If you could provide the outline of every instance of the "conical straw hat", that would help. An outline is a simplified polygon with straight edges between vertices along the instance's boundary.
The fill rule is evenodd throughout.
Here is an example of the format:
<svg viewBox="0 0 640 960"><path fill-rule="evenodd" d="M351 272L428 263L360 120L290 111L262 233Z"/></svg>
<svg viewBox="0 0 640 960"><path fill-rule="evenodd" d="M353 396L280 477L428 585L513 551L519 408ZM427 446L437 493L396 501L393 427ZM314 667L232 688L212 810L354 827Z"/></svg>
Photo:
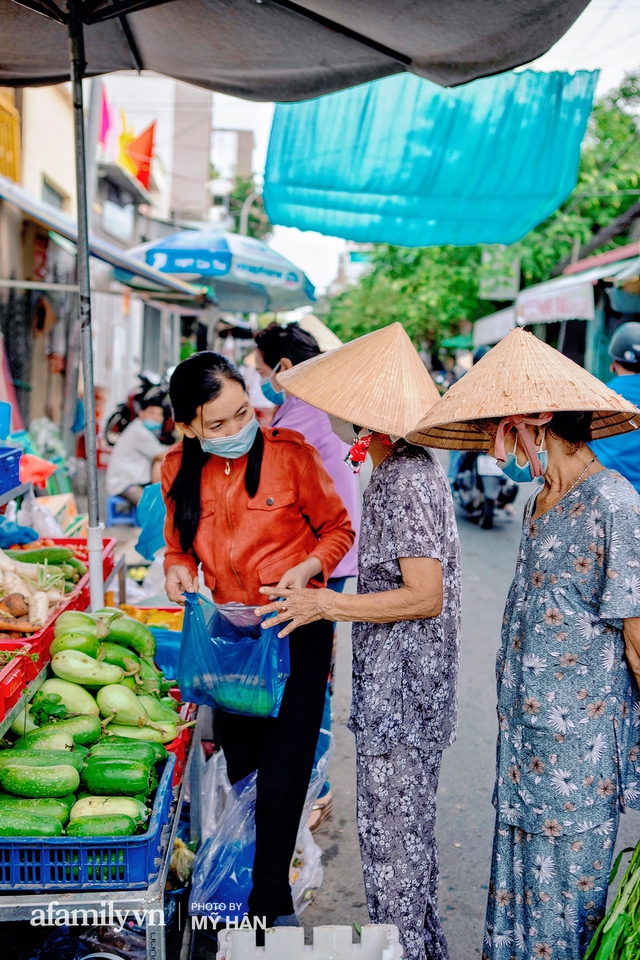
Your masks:
<svg viewBox="0 0 640 960"><path fill-rule="evenodd" d="M438 390L401 324L397 322L345 344L327 353L310 359L276 376L280 385L297 397L333 416L380 433L403 437L439 398Z"/></svg>
<svg viewBox="0 0 640 960"><path fill-rule="evenodd" d="M313 336L318 344L321 354L342 346L342 342L335 333L328 328L318 317L311 313L305 315L299 322L299 326L304 330Z"/></svg>
<svg viewBox="0 0 640 960"><path fill-rule="evenodd" d="M562 411L594 411L590 437L596 439L633 430L632 418L637 414L640 425L640 410L575 363L522 328L516 328L494 347L453 386L423 417L407 435L410 442L447 449L470 450L488 449L490 438L476 422L481 419L500 418L510 415Z"/></svg>

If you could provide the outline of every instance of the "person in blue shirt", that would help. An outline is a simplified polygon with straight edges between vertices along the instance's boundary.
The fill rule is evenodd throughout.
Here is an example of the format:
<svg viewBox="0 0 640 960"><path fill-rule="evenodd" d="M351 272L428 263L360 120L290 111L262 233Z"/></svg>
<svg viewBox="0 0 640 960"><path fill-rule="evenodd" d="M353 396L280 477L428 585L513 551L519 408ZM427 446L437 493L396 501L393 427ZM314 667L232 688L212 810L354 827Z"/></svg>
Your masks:
<svg viewBox="0 0 640 960"><path fill-rule="evenodd" d="M621 325L614 334L609 345L609 353L612 358L611 371L616 375L606 385L640 408L640 322L628 322ZM640 430L590 442L589 445L604 467L618 471L640 492Z"/></svg>

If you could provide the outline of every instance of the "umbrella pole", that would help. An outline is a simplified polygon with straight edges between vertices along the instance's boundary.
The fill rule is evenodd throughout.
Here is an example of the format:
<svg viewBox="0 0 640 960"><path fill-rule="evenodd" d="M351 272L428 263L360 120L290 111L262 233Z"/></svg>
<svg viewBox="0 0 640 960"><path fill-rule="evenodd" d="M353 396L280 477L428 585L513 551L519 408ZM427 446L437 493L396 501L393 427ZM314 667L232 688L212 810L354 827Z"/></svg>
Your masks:
<svg viewBox="0 0 640 960"><path fill-rule="evenodd" d="M77 211L78 236L77 243L77 266L79 293L79 315L81 331L81 351L84 387L85 440L87 471L88 517L88 555L89 561L91 610L98 610L104 605L104 590L102 557L104 528L99 521L95 403L94 393L89 260L89 247L84 120L82 82L85 65L83 27L81 19L75 16L74 4L69 2L70 19L68 27L73 101L76 165Z"/></svg>

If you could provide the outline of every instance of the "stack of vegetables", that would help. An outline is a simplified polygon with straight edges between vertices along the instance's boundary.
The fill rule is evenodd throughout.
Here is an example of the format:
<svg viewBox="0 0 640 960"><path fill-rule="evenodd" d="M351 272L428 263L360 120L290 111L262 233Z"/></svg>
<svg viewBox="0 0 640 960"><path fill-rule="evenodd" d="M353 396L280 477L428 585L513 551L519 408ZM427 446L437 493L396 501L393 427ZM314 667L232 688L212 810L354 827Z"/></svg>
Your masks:
<svg viewBox="0 0 640 960"><path fill-rule="evenodd" d="M86 565L74 555L73 550L66 547L55 546L29 550L16 550L0 551L0 639L15 639L38 632L87 571Z"/></svg>
<svg viewBox="0 0 640 960"><path fill-rule="evenodd" d="M47 679L10 729L19 738L0 753L0 836L61 836L65 825L67 837L125 837L143 829L157 782L155 766L168 757L164 744L175 739L183 726L177 713L178 703L167 694L171 685L154 664L155 640L147 627L112 608L95 613L65 612L57 619L51 648L53 677Z"/></svg>

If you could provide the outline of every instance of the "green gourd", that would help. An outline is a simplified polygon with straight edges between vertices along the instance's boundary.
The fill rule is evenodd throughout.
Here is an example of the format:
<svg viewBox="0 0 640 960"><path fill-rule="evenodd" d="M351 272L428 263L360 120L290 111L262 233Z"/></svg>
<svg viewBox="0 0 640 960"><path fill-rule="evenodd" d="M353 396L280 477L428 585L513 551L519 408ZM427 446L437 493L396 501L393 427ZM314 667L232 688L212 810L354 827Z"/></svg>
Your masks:
<svg viewBox="0 0 640 960"><path fill-rule="evenodd" d="M0 836L7 837L54 837L62 835L63 823L56 817L39 813L23 811L14 811L7 809L0 809Z"/></svg>
<svg viewBox="0 0 640 960"><path fill-rule="evenodd" d="M114 737L162 743L169 743L176 739L178 732L177 725L160 721L153 726L137 727L112 722L105 729L105 734L107 738Z"/></svg>
<svg viewBox="0 0 640 960"><path fill-rule="evenodd" d="M116 684L124 677L124 671L119 667L112 664L99 662L92 657L75 650L67 649L55 654L51 661L51 669L60 679L90 687L102 687L109 684Z"/></svg>
<svg viewBox="0 0 640 960"><path fill-rule="evenodd" d="M106 637L108 631L106 625L103 621L83 612L75 611L66 611L58 616L55 623L54 630L54 638L66 634L81 634L100 639Z"/></svg>
<svg viewBox="0 0 640 960"><path fill-rule="evenodd" d="M124 759L129 758L141 760L151 765L167 757L167 752L161 744L156 744L145 741L138 741L130 740L123 743L115 743L104 740L93 746L89 755L90 758L102 757Z"/></svg>
<svg viewBox="0 0 640 960"><path fill-rule="evenodd" d="M71 649L79 651L91 657L97 657L100 647L100 641L97 636L91 636L86 634L66 633L55 637L50 646L50 653L52 657L63 650Z"/></svg>
<svg viewBox="0 0 640 960"><path fill-rule="evenodd" d="M69 765L73 766L80 772L85 765L83 756L75 751L62 751L35 749L18 749L14 748L1 752L0 757L0 768L12 765L27 766L35 767Z"/></svg>
<svg viewBox="0 0 640 960"><path fill-rule="evenodd" d="M43 694L57 694L66 708L67 717L79 715L99 715L99 709L97 703L90 693L77 683L73 683L57 678L51 678L44 681L40 689Z"/></svg>
<svg viewBox="0 0 640 960"><path fill-rule="evenodd" d="M69 822L66 829L66 835L76 837L104 837L129 836L135 833L136 823L131 817L120 814L112 814L101 816L87 816L74 819Z"/></svg>
<svg viewBox="0 0 640 960"><path fill-rule="evenodd" d="M149 810L144 803L130 796L93 796L89 795L78 800L71 809L70 818L72 820L82 817L113 815L125 815L134 820L137 825L143 824L149 817Z"/></svg>
<svg viewBox="0 0 640 960"><path fill-rule="evenodd" d="M50 817L54 817L59 820L62 825L66 824L69 819L70 809L64 798L55 798L27 799L5 794L0 796L0 825L6 812L13 814L25 813L31 815Z"/></svg>
<svg viewBox="0 0 640 960"><path fill-rule="evenodd" d="M109 796L148 794L157 784L154 768L139 760L108 758L96 758L88 762L82 773L82 784L91 794ZM0 778L3 773L0 769Z"/></svg>
<svg viewBox="0 0 640 960"><path fill-rule="evenodd" d="M143 706L149 717L153 721L164 721L170 723L176 723L178 719L174 710L169 707L156 698L145 694L138 694L138 699Z"/></svg>
<svg viewBox="0 0 640 960"><path fill-rule="evenodd" d="M31 750L35 749L43 751L72 751L74 747L74 741L71 733L60 732L55 729L54 725L47 725L29 733L14 743L14 749L23 750Z"/></svg>
<svg viewBox="0 0 640 960"><path fill-rule="evenodd" d="M106 663L116 665L127 672L139 672L140 668L140 660L132 650L127 647L120 644L106 640L101 643L98 659Z"/></svg>
<svg viewBox="0 0 640 960"><path fill-rule="evenodd" d="M148 724L149 719L144 707L134 693L125 686L117 683L101 688L97 695L98 706L103 717L112 718L119 724L141 727Z"/></svg>
<svg viewBox="0 0 640 960"><path fill-rule="evenodd" d="M6 792L24 797L43 798L63 796L78 789L80 782L80 775L74 766L68 765L56 765L32 767L8 764L0 767L0 784Z"/></svg>
<svg viewBox="0 0 640 960"><path fill-rule="evenodd" d="M155 638L150 630L143 624L133 618L123 615L122 611L115 608L105 608L96 612L95 616L104 620L108 627L108 640L130 647L141 657L153 657L156 650Z"/></svg>

